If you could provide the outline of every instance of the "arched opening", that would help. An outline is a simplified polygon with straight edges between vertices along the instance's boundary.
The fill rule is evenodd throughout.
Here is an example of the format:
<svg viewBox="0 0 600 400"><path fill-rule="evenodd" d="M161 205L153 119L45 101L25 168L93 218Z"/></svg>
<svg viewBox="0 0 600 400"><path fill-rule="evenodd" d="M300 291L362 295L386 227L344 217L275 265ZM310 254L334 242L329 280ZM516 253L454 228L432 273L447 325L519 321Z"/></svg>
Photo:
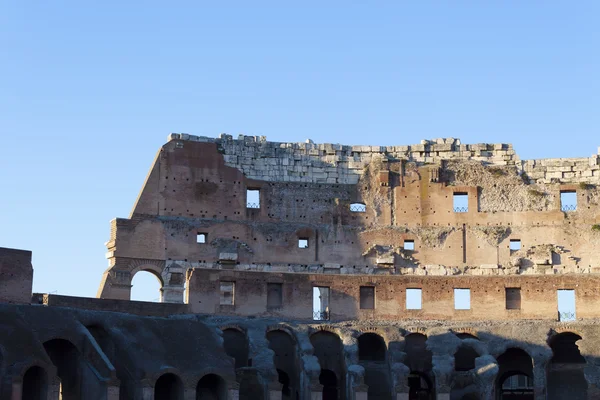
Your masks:
<svg viewBox="0 0 600 400"><path fill-rule="evenodd" d="M409 400L431 400L434 398L431 381L428 376L422 373L416 372L411 372L408 377L409 395Z"/></svg>
<svg viewBox="0 0 600 400"><path fill-rule="evenodd" d="M265 385L262 383L264 382L260 377L255 369L245 369L238 370L239 382L239 400L247 400L264 399L267 394Z"/></svg>
<svg viewBox="0 0 600 400"><path fill-rule="evenodd" d="M475 368L475 359L480 356L474 349L470 347L462 344L454 355L455 361L455 371L467 371L471 370Z"/></svg>
<svg viewBox="0 0 600 400"><path fill-rule="evenodd" d="M80 366L82 361L78 349L70 342L63 339L54 339L44 343L45 350L57 370L57 374L60 381L60 390L61 400L79 400L81 397L81 376L82 372Z"/></svg>
<svg viewBox="0 0 600 400"><path fill-rule="evenodd" d="M361 361L385 361L386 353L386 345L384 339L380 336L374 333L365 333L358 337L359 359Z"/></svg>
<svg viewBox="0 0 600 400"><path fill-rule="evenodd" d="M215 374L207 374L200 379L197 385L196 392L196 400L227 400L227 389L225 381L219 376Z"/></svg>
<svg viewBox="0 0 600 400"><path fill-rule="evenodd" d="M278 373L278 381L283 385L282 390L282 399L295 399L299 394L299 379L298 359L296 349L296 345L293 339L288 333L281 330L275 330L267 332L266 336L269 343L269 348L274 351L274 363Z"/></svg>
<svg viewBox="0 0 600 400"><path fill-rule="evenodd" d="M459 333L456 333L456 335L459 339L463 340L468 339L472 339L479 340L477 337L469 333L463 332Z"/></svg>
<svg viewBox="0 0 600 400"><path fill-rule="evenodd" d="M547 341L552 350L553 354L548 370L548 399L550 400L567 398L573 400L588 399L588 385L584 375L584 371L586 360L581 354L578 345L575 343L582 338L578 335L570 332L565 332L553 336Z"/></svg>
<svg viewBox="0 0 600 400"><path fill-rule="evenodd" d="M228 328L223 330L224 349L227 355L235 359L235 369L248 366L249 351L247 338L245 333L233 328Z"/></svg>
<svg viewBox="0 0 600 400"><path fill-rule="evenodd" d="M365 370L365 383L368 387L368 398L374 400L391 400L391 380L389 370L386 362L386 357L387 347L383 338L375 333L365 333L358 337L359 361Z"/></svg>
<svg viewBox="0 0 600 400"><path fill-rule="evenodd" d="M47 379L47 375L44 369L38 366L32 366L24 373L23 382L22 400L47 400L48 383Z"/></svg>
<svg viewBox="0 0 600 400"><path fill-rule="evenodd" d="M426 342L428 338L424 335L419 333L413 333L405 336L405 352L407 355L407 364L412 371L427 373L432 370L432 353L427 348Z"/></svg>
<svg viewBox="0 0 600 400"><path fill-rule="evenodd" d="M328 386L327 393L332 396L334 392L337 397L328 397L331 399L345 398L345 362L343 346L342 342L338 335L327 331L319 331L311 335L310 340L314 350L314 355L318 358L321 369L321 374L326 373L322 376ZM334 384L336 385L334 390Z"/></svg>
<svg viewBox="0 0 600 400"><path fill-rule="evenodd" d="M533 383L533 363L531 358L524 350L516 348L510 348L497 358L499 368L496 387L497 399L502 400L529 400L534 398Z"/></svg>
<svg viewBox="0 0 600 400"><path fill-rule="evenodd" d="M167 373L163 375L156 381L154 391L154 400L183 400L183 385L181 379L176 375L171 373Z"/></svg>
<svg viewBox="0 0 600 400"><path fill-rule="evenodd" d="M332 371L327 369L322 369L319 378L319 382L322 386L323 384L322 400L338 400L338 385L337 378L336 374Z"/></svg>
<svg viewBox="0 0 600 400"><path fill-rule="evenodd" d="M143 270L138 272L133 275L130 300L150 302L161 302L162 296L162 282L159 277L152 272Z"/></svg>

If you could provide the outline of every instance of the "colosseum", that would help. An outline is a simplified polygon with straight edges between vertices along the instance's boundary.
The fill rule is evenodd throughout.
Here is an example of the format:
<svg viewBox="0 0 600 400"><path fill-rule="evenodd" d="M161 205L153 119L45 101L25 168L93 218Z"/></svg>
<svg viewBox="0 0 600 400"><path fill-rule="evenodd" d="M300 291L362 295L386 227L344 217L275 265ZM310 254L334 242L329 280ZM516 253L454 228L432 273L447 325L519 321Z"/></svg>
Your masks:
<svg viewBox="0 0 600 400"><path fill-rule="evenodd" d="M129 217L111 220L106 256L109 262L95 299L32 292L33 271L30 251L0 248L0 310L3 322L0 332L0 399L23 400L241 400L447 400L600 399L600 153L584 158L521 160L510 144L464 144L453 138L426 140L414 145L382 146L268 142L265 137L222 135L217 138L172 133L156 156ZM162 282L160 303L130 301L133 276L142 270L153 274Z"/></svg>

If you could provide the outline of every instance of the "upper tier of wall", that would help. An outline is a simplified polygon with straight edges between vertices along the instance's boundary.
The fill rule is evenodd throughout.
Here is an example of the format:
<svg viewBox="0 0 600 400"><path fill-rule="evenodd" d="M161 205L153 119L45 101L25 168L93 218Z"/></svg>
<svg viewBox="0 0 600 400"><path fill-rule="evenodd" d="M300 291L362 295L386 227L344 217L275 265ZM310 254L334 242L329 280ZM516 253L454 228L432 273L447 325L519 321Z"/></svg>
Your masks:
<svg viewBox="0 0 600 400"><path fill-rule="evenodd" d="M168 140L180 140L183 147L186 140L191 141L217 143L227 165L239 169L249 179L271 181L352 184L357 183L365 168L372 160L405 160L422 164L429 163L438 164L445 160L466 161L470 160L492 165L514 165L520 173L526 173L532 183L600 183L600 147L598 154L585 158L567 158L532 160L520 160L511 144L461 144L460 139L450 138L427 140L422 140L420 144L396 146L373 146L329 144L316 144L309 140L305 143L290 143L268 142L265 136L248 136L240 135L236 141L231 135L223 134L218 138L173 133L168 136Z"/></svg>

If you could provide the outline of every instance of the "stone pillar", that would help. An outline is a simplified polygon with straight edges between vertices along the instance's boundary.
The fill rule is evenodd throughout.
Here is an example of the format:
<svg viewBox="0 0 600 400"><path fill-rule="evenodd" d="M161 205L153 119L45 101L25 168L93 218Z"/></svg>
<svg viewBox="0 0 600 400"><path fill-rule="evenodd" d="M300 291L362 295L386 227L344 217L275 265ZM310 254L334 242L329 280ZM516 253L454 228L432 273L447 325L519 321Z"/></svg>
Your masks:
<svg viewBox="0 0 600 400"><path fill-rule="evenodd" d="M476 381L479 392L480 400L495 400L495 383L499 368L495 358L490 355L484 355L475 359L475 370L477 381Z"/></svg>
<svg viewBox="0 0 600 400"><path fill-rule="evenodd" d="M119 400L120 389L121 388L117 385L112 384L107 387L107 400Z"/></svg>
<svg viewBox="0 0 600 400"><path fill-rule="evenodd" d="M278 390L269 390L269 400L282 400L282 394L281 390L277 391Z"/></svg>
<svg viewBox="0 0 600 400"><path fill-rule="evenodd" d="M437 400L450 400L450 394L448 393L440 393L442 394L437 394L436 397Z"/></svg>
<svg viewBox="0 0 600 400"><path fill-rule="evenodd" d="M239 400L239 390L237 389L229 389L228 392L228 400Z"/></svg>
<svg viewBox="0 0 600 400"><path fill-rule="evenodd" d="M142 396L141 400L154 400L154 388L150 387L143 387L142 390Z"/></svg>
<svg viewBox="0 0 600 400"><path fill-rule="evenodd" d="M396 399L394 400L409 400L409 393L398 393L396 395Z"/></svg>
<svg viewBox="0 0 600 400"><path fill-rule="evenodd" d="M184 389L184 400L196 400L196 389L194 388L188 388Z"/></svg>
<svg viewBox="0 0 600 400"><path fill-rule="evenodd" d="M547 384L546 374L547 360L540 362L540 360L534 360L534 364L533 373L534 377L533 381L534 387L534 400L546 400Z"/></svg>
<svg viewBox="0 0 600 400"><path fill-rule="evenodd" d="M161 275L164 283L161 289L161 302L168 303L184 303L185 278L184 273L185 272L183 268L177 264L171 264L164 269Z"/></svg>
<svg viewBox="0 0 600 400"><path fill-rule="evenodd" d="M354 393L354 400L368 400L368 392L366 391L362 391L358 392L358 391Z"/></svg>
<svg viewBox="0 0 600 400"><path fill-rule="evenodd" d="M60 382L53 382L48 385L48 400L59 400L60 396Z"/></svg>
<svg viewBox="0 0 600 400"><path fill-rule="evenodd" d="M435 378L435 382L436 396L437 400L449 400L451 389L451 380L454 369L454 360L453 356L447 355L435 355L432 357L433 371Z"/></svg>
<svg viewBox="0 0 600 400"><path fill-rule="evenodd" d="M22 400L22 382L15 382L13 381L12 385L11 400Z"/></svg>
<svg viewBox="0 0 600 400"><path fill-rule="evenodd" d="M322 400L322 397L323 385L313 383L310 388L310 400Z"/></svg>

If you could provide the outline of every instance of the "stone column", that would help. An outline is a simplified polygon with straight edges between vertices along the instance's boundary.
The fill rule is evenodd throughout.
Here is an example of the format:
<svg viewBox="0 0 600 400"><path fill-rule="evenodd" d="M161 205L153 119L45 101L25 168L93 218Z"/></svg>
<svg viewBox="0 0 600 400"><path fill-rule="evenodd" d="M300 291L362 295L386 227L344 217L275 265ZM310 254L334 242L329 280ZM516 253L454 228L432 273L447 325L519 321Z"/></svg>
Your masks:
<svg viewBox="0 0 600 400"><path fill-rule="evenodd" d="M534 364L533 373L534 377L533 381L534 387L534 400L546 400L547 384L546 374L547 360L540 361L534 359Z"/></svg>
<svg viewBox="0 0 600 400"><path fill-rule="evenodd" d="M281 383L277 382L271 382L268 388L268 392L269 400L281 400L282 398L282 389L283 385Z"/></svg>
<svg viewBox="0 0 600 400"><path fill-rule="evenodd" d="M11 400L22 400L22 382L15 382L13 381L12 385Z"/></svg>
<svg viewBox="0 0 600 400"><path fill-rule="evenodd" d="M107 387L107 400L119 400L120 391L120 387L117 385L112 384Z"/></svg>
<svg viewBox="0 0 600 400"><path fill-rule="evenodd" d="M484 355L475 359L475 370L477 381L477 385L479 392L480 400L494 400L495 396L494 392L496 379L499 368L495 358L490 355Z"/></svg>
<svg viewBox="0 0 600 400"><path fill-rule="evenodd" d="M228 400L239 400L239 390L237 389L229 389L228 392Z"/></svg>
<svg viewBox="0 0 600 400"><path fill-rule="evenodd" d="M147 387L147 386L142 388L142 399L140 400L154 400L154 388L152 387Z"/></svg>
<svg viewBox="0 0 600 400"><path fill-rule="evenodd" d="M454 360L452 356L446 355L435 355L432 357L433 371L435 377L436 397L437 400L450 400L451 384L451 380L454 369Z"/></svg>
<svg viewBox="0 0 600 400"><path fill-rule="evenodd" d="M396 399L394 400L409 400L409 393L398 393L396 395Z"/></svg>
<svg viewBox="0 0 600 400"><path fill-rule="evenodd" d="M164 269L161 275L164 283L161 289L161 302L168 303L184 303L184 296L185 284L184 269L177 264L171 264Z"/></svg>

